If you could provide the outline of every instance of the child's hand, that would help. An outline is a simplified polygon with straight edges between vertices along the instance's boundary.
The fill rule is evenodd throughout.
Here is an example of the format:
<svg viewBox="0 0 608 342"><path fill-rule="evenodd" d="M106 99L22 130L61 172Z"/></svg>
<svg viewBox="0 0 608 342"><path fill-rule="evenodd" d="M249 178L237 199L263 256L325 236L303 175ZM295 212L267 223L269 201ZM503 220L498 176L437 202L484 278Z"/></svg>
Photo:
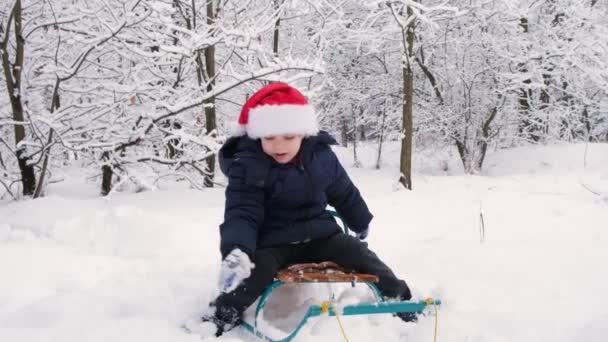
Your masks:
<svg viewBox="0 0 608 342"><path fill-rule="evenodd" d="M222 262L219 280L219 284L220 291L225 293L230 292L237 288L243 280L249 277L254 266L247 255L238 248L231 251Z"/></svg>
<svg viewBox="0 0 608 342"><path fill-rule="evenodd" d="M369 227L363 230L355 235L355 236L361 240L365 240L368 236L369 232Z"/></svg>

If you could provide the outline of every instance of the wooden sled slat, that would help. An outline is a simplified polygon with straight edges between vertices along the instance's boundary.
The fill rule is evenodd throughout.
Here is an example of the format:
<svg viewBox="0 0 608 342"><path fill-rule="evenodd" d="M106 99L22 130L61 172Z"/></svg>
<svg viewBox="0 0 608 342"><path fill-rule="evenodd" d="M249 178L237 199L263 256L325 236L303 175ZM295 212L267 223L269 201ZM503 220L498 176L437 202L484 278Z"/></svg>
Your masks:
<svg viewBox="0 0 608 342"><path fill-rule="evenodd" d="M276 278L286 283L320 282L370 282L377 283L379 280L377 276L368 274L352 272L347 270L332 262L326 261L327 262L315 263L305 263L292 265L278 272Z"/></svg>

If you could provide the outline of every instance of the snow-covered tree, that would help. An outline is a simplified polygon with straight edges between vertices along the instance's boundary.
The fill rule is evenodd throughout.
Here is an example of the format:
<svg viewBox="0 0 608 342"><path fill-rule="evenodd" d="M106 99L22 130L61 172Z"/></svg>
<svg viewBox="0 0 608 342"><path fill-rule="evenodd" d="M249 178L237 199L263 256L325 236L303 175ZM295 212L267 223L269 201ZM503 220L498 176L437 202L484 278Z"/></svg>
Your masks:
<svg viewBox="0 0 608 342"><path fill-rule="evenodd" d="M87 170L105 194L123 185L136 184L138 188L151 188L164 179L186 180L195 188L214 186L216 170L214 157L247 96L269 81L282 80L299 86L317 107L322 127L339 135L344 146L351 144L357 165L360 140L374 141L378 144L377 168L381 165L382 148L387 139L402 143L401 169L403 185L411 189L411 154L413 147L423 148L429 144L451 145L459 154L466 172L480 172L489 147L504 147L525 143L549 143L555 141L608 141L608 31L607 2L591 0L501 1L378 0L365 2L357 0L328 1L324 0L110 0L99 2L80 0L11 0L0 3L0 40L2 69L0 87L0 191L13 197L43 195L47 182L61 179L61 170L73 163Z"/></svg>

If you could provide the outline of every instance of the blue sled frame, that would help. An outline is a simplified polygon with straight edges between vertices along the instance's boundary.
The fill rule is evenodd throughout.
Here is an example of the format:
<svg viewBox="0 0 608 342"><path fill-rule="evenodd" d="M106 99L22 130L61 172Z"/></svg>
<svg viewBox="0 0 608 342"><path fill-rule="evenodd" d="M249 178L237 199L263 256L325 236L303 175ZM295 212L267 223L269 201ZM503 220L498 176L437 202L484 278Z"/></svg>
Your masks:
<svg viewBox="0 0 608 342"><path fill-rule="evenodd" d="M341 316L379 314L406 312L420 313L429 305L440 305L442 301L438 300L402 301L392 301L383 299L377 286L373 283L365 283L374 293L378 302L368 303L353 304L342 307L342 312L336 313ZM241 324L244 328L264 341L271 342L288 342L292 340L306 323L309 318L320 316L326 313L329 316L337 316L333 306L326 308L319 305L311 305L294 330L285 337L277 340L273 339L266 335L257 328L257 324L258 318L271 294L274 290L285 283L279 280L275 280L265 291L261 296L255 311L254 322L251 324L243 320Z"/></svg>

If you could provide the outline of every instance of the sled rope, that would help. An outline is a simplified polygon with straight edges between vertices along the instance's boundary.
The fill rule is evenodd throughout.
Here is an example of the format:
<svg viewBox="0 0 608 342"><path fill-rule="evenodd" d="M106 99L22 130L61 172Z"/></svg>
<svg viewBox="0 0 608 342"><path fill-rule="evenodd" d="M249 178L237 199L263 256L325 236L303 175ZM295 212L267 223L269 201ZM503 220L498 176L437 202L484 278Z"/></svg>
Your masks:
<svg viewBox="0 0 608 342"><path fill-rule="evenodd" d="M331 301L323 301L321 304L321 309L322 313L328 313L330 307L333 308L334 313L345 341L349 342L349 340L347 336L344 328L340 319L338 311Z"/></svg>
<svg viewBox="0 0 608 342"><path fill-rule="evenodd" d="M429 297L425 299L425 303L426 301L427 305L431 305L432 303L434 310L435 321L434 326L434 336L433 341L436 342L437 342L438 328L438 315L437 304L436 306L434 299L431 297Z"/></svg>

